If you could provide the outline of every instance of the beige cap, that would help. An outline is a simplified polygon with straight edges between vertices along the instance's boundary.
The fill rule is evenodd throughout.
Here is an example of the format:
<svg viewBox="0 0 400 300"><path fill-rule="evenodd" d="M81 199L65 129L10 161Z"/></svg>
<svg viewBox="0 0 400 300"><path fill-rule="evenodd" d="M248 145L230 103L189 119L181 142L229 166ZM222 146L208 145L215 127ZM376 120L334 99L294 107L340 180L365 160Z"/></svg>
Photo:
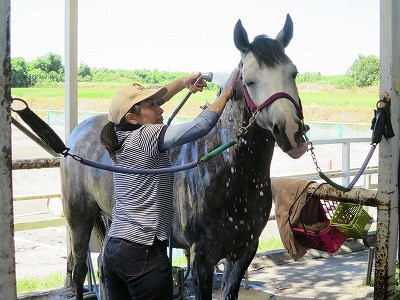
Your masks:
<svg viewBox="0 0 400 300"><path fill-rule="evenodd" d="M109 109L108 120L116 124L120 123L121 120L130 109L134 105L144 100L148 99L152 99L156 100L164 96L168 91L166 87L162 87L157 89L147 89L139 84L135 83L124 87L119 91L116 94L112 100Z"/></svg>

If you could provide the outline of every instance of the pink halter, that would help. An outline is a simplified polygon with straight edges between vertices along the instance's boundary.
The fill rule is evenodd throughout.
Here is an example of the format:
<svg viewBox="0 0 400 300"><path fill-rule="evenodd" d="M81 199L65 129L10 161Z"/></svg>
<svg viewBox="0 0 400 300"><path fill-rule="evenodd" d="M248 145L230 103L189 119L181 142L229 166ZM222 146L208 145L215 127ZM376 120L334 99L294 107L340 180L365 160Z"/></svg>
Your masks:
<svg viewBox="0 0 400 300"><path fill-rule="evenodd" d="M283 92L279 92L274 94L264 101L261 105L257 106L253 101L250 96L248 92L247 88L243 83L243 91L247 105L253 114L257 111L261 111L264 108L269 105L273 102L278 99L283 98L290 100L294 105L300 116L299 116L302 121L303 119L303 112L301 104L299 105L296 102L289 94Z"/></svg>

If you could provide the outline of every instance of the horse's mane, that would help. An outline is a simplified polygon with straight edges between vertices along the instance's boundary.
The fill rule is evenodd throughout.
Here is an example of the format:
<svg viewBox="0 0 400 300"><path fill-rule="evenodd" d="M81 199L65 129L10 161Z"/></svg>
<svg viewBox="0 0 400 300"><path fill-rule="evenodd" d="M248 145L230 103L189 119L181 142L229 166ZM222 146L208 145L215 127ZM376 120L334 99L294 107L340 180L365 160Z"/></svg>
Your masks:
<svg viewBox="0 0 400 300"><path fill-rule="evenodd" d="M250 45L250 49L253 53L259 62L263 62L268 67L273 67L279 63L285 63L290 61L289 57L285 54L283 46L279 42L274 39L272 39L265 35L257 35L254 39Z"/></svg>

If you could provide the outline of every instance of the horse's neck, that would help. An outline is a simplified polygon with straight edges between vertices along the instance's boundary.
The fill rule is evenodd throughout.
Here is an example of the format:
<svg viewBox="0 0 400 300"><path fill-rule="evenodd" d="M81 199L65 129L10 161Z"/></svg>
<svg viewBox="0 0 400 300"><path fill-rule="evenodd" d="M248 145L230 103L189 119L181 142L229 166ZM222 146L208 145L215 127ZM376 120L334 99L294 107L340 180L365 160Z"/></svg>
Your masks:
<svg viewBox="0 0 400 300"><path fill-rule="evenodd" d="M231 164L241 164L246 161L250 161L253 162L245 165L253 170L260 169L262 173L269 175L269 169L273 153L275 141L268 135L261 129L251 126L246 134L239 138L239 142L232 151L232 159L229 160ZM245 103L244 99L237 99L229 102L221 118L220 125L217 130L222 142L235 138L240 133L240 129L248 125L251 114ZM243 170L247 172L251 170Z"/></svg>

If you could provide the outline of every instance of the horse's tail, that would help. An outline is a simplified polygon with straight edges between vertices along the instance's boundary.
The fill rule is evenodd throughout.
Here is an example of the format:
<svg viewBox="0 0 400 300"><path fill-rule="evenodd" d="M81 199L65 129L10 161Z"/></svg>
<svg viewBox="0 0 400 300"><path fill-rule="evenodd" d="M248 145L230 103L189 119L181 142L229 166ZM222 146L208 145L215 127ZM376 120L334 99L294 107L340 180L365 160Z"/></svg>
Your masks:
<svg viewBox="0 0 400 300"><path fill-rule="evenodd" d="M104 245L104 242L108 225L107 223L108 221L107 217L105 217L101 212L97 217L94 224L93 231L94 234L99 244L99 248L102 249Z"/></svg>
<svg viewBox="0 0 400 300"><path fill-rule="evenodd" d="M101 213L97 216L97 217L94 224L93 231L98 243L101 250L101 252L99 256L97 261L98 265L98 277L100 281L99 283L99 287L101 298L102 299L107 300L108 298L105 286L104 274L103 269L103 251L105 239L109 226L109 222L108 218Z"/></svg>

